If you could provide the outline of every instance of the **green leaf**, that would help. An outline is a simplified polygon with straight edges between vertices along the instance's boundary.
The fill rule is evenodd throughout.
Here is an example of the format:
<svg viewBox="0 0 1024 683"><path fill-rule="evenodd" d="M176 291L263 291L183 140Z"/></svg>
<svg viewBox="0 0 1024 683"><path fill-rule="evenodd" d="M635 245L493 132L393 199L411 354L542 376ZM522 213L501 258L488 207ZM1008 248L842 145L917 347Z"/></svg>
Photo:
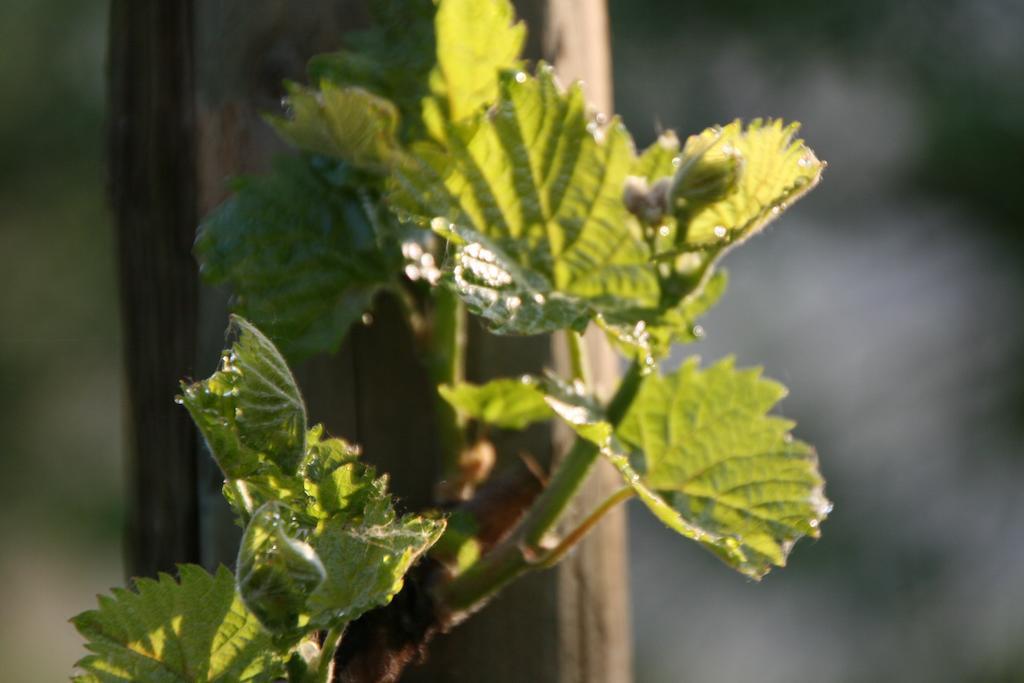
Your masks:
<svg viewBox="0 0 1024 683"><path fill-rule="evenodd" d="M435 3L431 0L370 0L367 4L372 22L370 29L345 33L345 50L314 57L309 63L310 80L317 85L327 81L336 85L362 87L395 103L400 113L403 141L422 137L423 129L420 117L423 98L430 95L429 76L437 61L435 34Z"/></svg>
<svg viewBox="0 0 1024 683"><path fill-rule="evenodd" d="M272 116L266 117L281 136L304 151L336 157L358 168L378 173L386 173L396 155L401 153L396 139L399 113L394 104L360 87L339 87L326 80L315 90L293 83L286 83L288 94L286 98L289 115L285 117Z"/></svg>
<svg viewBox="0 0 1024 683"><path fill-rule="evenodd" d="M537 390L543 394L546 402L555 414L559 417L579 435L597 444L605 444L612 436L612 427L606 420L603 408L595 398L587 393L586 388L582 382L567 383L551 373L534 381Z"/></svg>
<svg viewBox="0 0 1024 683"><path fill-rule="evenodd" d="M99 597L99 609L82 613L72 620L76 628L87 640L86 646L92 653L75 664L83 673L73 679L82 683L104 683L143 681L202 683L211 682L230 683L235 681L268 682L278 679L283 673L283 665L274 654L270 638L236 594L233 575L222 566L213 577L197 566L183 565L179 568L180 584L164 573L157 580L137 579L135 592L116 588L112 597Z"/></svg>
<svg viewBox="0 0 1024 683"><path fill-rule="evenodd" d="M795 134L800 124L784 125L780 120L755 120L745 128L737 121L722 128L711 128L689 138L681 151L675 134L664 134L634 162L624 197L625 205L646 225L645 234L653 260L657 262L661 296L657 310L641 313L610 313L599 322L619 345L635 348L635 355L649 363L668 354L673 343L694 341L695 319L713 305L724 290L725 278L713 272L716 264L728 250L752 236L818 183L824 166Z"/></svg>
<svg viewBox="0 0 1024 683"><path fill-rule="evenodd" d="M422 553L437 541L446 526L444 520L415 515L396 516L387 487L386 477L376 477L373 468L358 462L358 450L339 439L323 439L320 426L309 431L309 451L300 471L305 495L278 502L272 500L256 511L246 529L239 555L239 589L247 604L282 646L294 644L311 630L330 628L356 618L372 608L387 604L403 585L403 576Z"/></svg>
<svg viewBox="0 0 1024 683"><path fill-rule="evenodd" d="M784 125L781 120L754 119L745 129L739 120L718 129L709 129L691 139L684 150L680 175L686 172L688 159L711 141L710 148L702 155L739 156L742 160L742 170L734 190L718 201L693 201L683 197L674 197L676 211L686 212L685 243L692 245L719 245L739 242L754 234L817 184L825 166L803 142L795 138L799 123ZM684 184L681 177L676 178L677 185Z"/></svg>
<svg viewBox="0 0 1024 683"><path fill-rule="evenodd" d="M305 498L303 482L293 476L285 475L272 464L263 464L259 472L234 479L226 480L222 489L222 494L238 517L239 525L244 528L254 512L267 503L273 501L302 505Z"/></svg>
<svg viewBox="0 0 1024 683"><path fill-rule="evenodd" d="M324 628L354 619L373 608L387 604L402 587L404 575L418 558L438 540L445 527L444 521L413 515L397 517L388 497L370 499L359 518L353 520L344 515L336 515L327 520L310 540L328 572L326 580L313 592L308 601L312 625Z"/></svg>
<svg viewBox="0 0 1024 683"><path fill-rule="evenodd" d="M631 171L631 175L642 179L648 183L652 183L675 174L681 163L679 155L679 141L675 132L670 130L660 134L657 140L641 153L634 162Z"/></svg>
<svg viewBox="0 0 1024 683"><path fill-rule="evenodd" d="M313 548L294 536L298 530L285 506L272 500L256 510L246 529L240 546L237 563L237 581L238 591L249 609L270 632L277 634L292 634L301 637L305 631L301 620L308 595L326 579L326 570Z"/></svg>
<svg viewBox="0 0 1024 683"><path fill-rule="evenodd" d="M463 384L439 387L442 396L452 405L469 416L491 425L511 429L522 429L533 423L559 417L581 436L602 445L611 437L612 428L605 420L603 409L578 381L570 385L551 373L541 377L524 376L519 379L504 379L494 380L484 385Z"/></svg>
<svg viewBox="0 0 1024 683"><path fill-rule="evenodd" d="M728 282L727 271L721 270L713 273L709 279L675 306L649 316L650 322L643 320L633 323L628 319L617 322L615 316L610 320L602 316L596 321L608 335L610 340L626 355L634 355L650 367L655 359L668 355L674 344L695 342L703 337L705 331L696 321L715 305L724 293Z"/></svg>
<svg viewBox="0 0 1024 683"><path fill-rule="evenodd" d="M633 143L618 120L601 129L588 113L578 84L564 93L556 86L550 67L541 66L535 79L521 73L504 75L499 102L489 113L448 129L448 154L426 145L415 148L420 161L396 170L391 201L403 212L452 241L457 246L449 271L454 286L473 312L485 318L495 332L530 334L583 325L595 314L658 306L659 292L656 271L635 219L626 210L621 199L625 177L633 162Z"/></svg>
<svg viewBox="0 0 1024 683"><path fill-rule="evenodd" d="M487 424L507 429L523 429L530 424L552 418L555 414L545 400L544 394L538 391L532 378L525 377L521 379L499 379L480 385L465 383L454 385L442 385L438 387L439 392L446 401L463 414Z"/></svg>
<svg viewBox="0 0 1024 683"><path fill-rule="evenodd" d="M818 537L820 524L830 511L813 448L791 437L792 421L766 414L787 392L780 384L761 378L759 369L737 370L729 359L702 371L693 358L672 375L664 377L652 373L643 380L639 393L615 433L622 446L605 444L605 451L644 503L666 524L684 536L701 542L732 567L757 580L774 566L783 566L793 544L803 536Z"/></svg>
<svg viewBox="0 0 1024 683"><path fill-rule="evenodd" d="M444 532L430 551L431 558L447 564L453 574L458 575L467 569L481 557L483 548L478 536L481 530L476 516L468 510L456 508L448 517Z"/></svg>
<svg viewBox="0 0 1024 683"><path fill-rule="evenodd" d="M415 560L436 541L446 526L444 520L412 515L396 517L385 477L376 477L373 469L358 461L358 449L341 440L325 438L319 425L307 431L305 406L284 360L271 342L247 321L234 317L231 324L240 336L225 355L222 368L208 380L186 387L183 399L228 478L225 494L243 520L248 520L239 554L239 589L247 604L282 647L296 644L308 631L332 627L390 601L402 584L403 576Z"/></svg>
<svg viewBox="0 0 1024 683"><path fill-rule="evenodd" d="M373 469L359 462L357 449L339 439L323 439L321 427L310 430L308 454L302 470L307 497L305 510L292 509L290 536L303 536L327 572L324 580L307 596L302 614L306 628L329 628L356 618L370 609L387 604L402 586L404 575L421 554L437 541L446 526L444 520L415 515L397 516L387 489L387 476L377 477Z"/></svg>
<svg viewBox="0 0 1024 683"><path fill-rule="evenodd" d="M310 73L314 82L321 83L325 80L344 86L359 86L392 100L401 114L405 132L403 140L422 138L426 132L439 141L445 139L445 122L459 121L474 114L497 99L497 74L502 70L518 68L520 54L525 37L525 25L514 22L513 6L506 0L439 0L436 5L428 0L398 1L379 0L369 4L375 24L371 29L345 36L351 49L317 57L310 62Z"/></svg>
<svg viewBox="0 0 1024 683"><path fill-rule="evenodd" d="M309 450L304 468L304 482L305 490L310 499L307 512L315 517L325 519L338 514L358 518L372 501L387 499L386 478L376 478L373 468L364 465L358 461L359 449L338 438L322 439L322 428L316 426L309 434Z"/></svg>
<svg viewBox="0 0 1024 683"><path fill-rule="evenodd" d="M392 281L401 261L397 248L381 247L375 225L381 221L376 205L346 183L343 167L317 160L279 158L268 176L242 178L235 182L236 193L201 224L195 248L205 279L212 284L226 284L235 292L234 309L254 321L279 343L289 357L300 358L318 352L335 350L352 324L370 307L374 296L382 285Z"/></svg>
<svg viewBox="0 0 1024 683"><path fill-rule="evenodd" d="M183 387L181 400L198 426L219 466L229 479L238 479L272 468L275 473L294 474L306 451L306 416L305 407L294 379L285 361L273 344L254 326L242 318L233 315L229 331L237 335L237 339L223 355L220 369L207 380Z"/></svg>
<svg viewBox="0 0 1024 683"><path fill-rule="evenodd" d="M523 22L514 23L514 10L509 0L439 0L435 23L437 62L429 77L430 91L446 120L456 122L469 118L498 99L498 76L500 72L517 68L526 33Z"/></svg>
<svg viewBox="0 0 1024 683"><path fill-rule="evenodd" d="M358 451L339 439L320 440L317 430L304 469L307 492L311 495L306 513L319 519L307 539L327 569L327 577L308 598L307 607L311 625L326 628L355 618L372 608L387 604L402 587L404 575L416 560L437 541L446 526L444 520L415 515L397 516L387 489L387 476L376 477L373 469L357 460Z"/></svg>

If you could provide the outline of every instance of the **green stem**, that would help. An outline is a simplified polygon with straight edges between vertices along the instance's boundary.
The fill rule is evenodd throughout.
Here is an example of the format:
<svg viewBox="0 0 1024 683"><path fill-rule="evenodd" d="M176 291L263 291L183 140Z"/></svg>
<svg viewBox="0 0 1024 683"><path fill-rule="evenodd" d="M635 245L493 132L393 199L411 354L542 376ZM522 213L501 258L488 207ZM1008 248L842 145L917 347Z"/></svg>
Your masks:
<svg viewBox="0 0 1024 683"><path fill-rule="evenodd" d="M554 527L584 482L599 454L597 445L578 437L571 450L564 459L547 486L531 507L516 533L495 548L461 575L442 588L439 596L443 604L454 613L470 611L485 601L511 580L535 566L546 553L541 541ZM606 417L613 426L617 426L632 403L639 388L643 373L640 363L634 362L621 382L606 411Z"/></svg>
<svg viewBox="0 0 1024 683"><path fill-rule="evenodd" d="M570 361L571 379L582 381L585 386L591 388L591 380L583 335L573 330L566 331Z"/></svg>
<svg viewBox="0 0 1024 683"><path fill-rule="evenodd" d="M463 381L464 375L466 340L466 313L464 305L455 293L446 287L435 289L434 323L431 344L430 368L432 379L436 385L457 383ZM443 477L450 478L459 476L459 459L464 446L466 419L438 394L435 398L436 413L438 417L442 451Z"/></svg>
<svg viewBox="0 0 1024 683"><path fill-rule="evenodd" d="M335 655L344 633L346 624L341 624L330 629L326 635L319 654L311 663L313 665L309 672L307 679L310 683L330 683L333 676Z"/></svg>

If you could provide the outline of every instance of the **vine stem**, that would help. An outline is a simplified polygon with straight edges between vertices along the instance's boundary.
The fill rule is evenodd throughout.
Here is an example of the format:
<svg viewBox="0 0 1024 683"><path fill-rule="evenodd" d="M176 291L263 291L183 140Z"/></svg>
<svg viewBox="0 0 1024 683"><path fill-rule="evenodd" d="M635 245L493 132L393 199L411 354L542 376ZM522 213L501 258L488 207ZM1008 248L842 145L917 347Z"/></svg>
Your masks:
<svg viewBox="0 0 1024 683"><path fill-rule="evenodd" d="M457 294L446 287L440 287L435 290L434 326L430 351L430 371L434 385L455 384L464 380L466 343L466 313L465 306ZM459 460L465 444L466 418L437 393L435 400L442 450L443 478L451 479L460 477Z"/></svg>
<svg viewBox="0 0 1024 683"><path fill-rule="evenodd" d="M456 615L473 611L509 582L526 571L537 566L538 561L549 554L542 544L584 482L599 454L597 446L591 442L578 437L573 446L558 468L545 489L530 508L517 531L463 573L441 588L438 596L442 605ZM607 407L606 416L613 427L617 426L634 400L644 374L640 363L634 360Z"/></svg>
<svg viewBox="0 0 1024 683"><path fill-rule="evenodd" d="M573 330L566 331L570 363L571 379L581 381L588 390L592 387L589 367L583 335Z"/></svg>
<svg viewBox="0 0 1024 683"><path fill-rule="evenodd" d="M344 634L346 623L332 628L327 633L320 651L313 663L315 665L311 671L308 679L310 683L330 683L333 676L335 654Z"/></svg>

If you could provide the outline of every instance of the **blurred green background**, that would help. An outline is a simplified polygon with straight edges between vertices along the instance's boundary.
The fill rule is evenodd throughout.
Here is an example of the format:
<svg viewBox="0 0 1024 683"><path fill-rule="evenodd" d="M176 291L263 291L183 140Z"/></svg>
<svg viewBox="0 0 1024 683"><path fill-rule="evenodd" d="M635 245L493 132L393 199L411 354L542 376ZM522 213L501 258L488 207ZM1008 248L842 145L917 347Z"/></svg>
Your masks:
<svg viewBox="0 0 1024 683"><path fill-rule="evenodd" d="M0 661L4 662L3 680L21 683L66 680L81 643L66 619L93 604L95 594L121 582L122 464L120 337L110 219L105 207L102 144L106 2L91 0L3 0L0 4L0 246L0 499L4 503L0 526L5 549L0 555Z"/></svg>
<svg viewBox="0 0 1024 683"><path fill-rule="evenodd" d="M758 363L792 390L781 411L800 422L796 434L817 445L835 509L819 541L798 543L788 567L757 585L742 581L690 546L676 543L637 509L632 517L634 616L639 682L1024 681L1024 370L1024 232L1024 209L1018 199L1024 172L1024 3L1015 0L694 2L611 0L617 108L641 143L650 140L659 124L688 131L735 117L777 116L804 121L803 136L830 165L819 188L760 237L725 260L732 276L729 293L704 322L707 335L695 348L708 359L733 352L741 363Z"/></svg>
<svg viewBox="0 0 1024 683"><path fill-rule="evenodd" d="M860 0L690 3L667 0L611 0L617 109L643 145L663 126L689 132L736 117L777 116L804 121L804 137L830 165L821 187L762 237L730 256L731 291L704 323L708 335L695 349L708 360L733 352L741 364L760 363L792 390L782 409L800 422L798 434L818 446L836 508L820 541L799 544L788 568L752 585L692 545L678 541L637 509L632 516L632 574L638 682L1024 681L1024 318L1024 208L1019 189L1024 179L1024 5L1016 0L904 1ZM5 0L0 5L0 207L0 497L6 504L0 523L7 550L0 555L0 657L9 681L61 681L81 650L67 617L93 604L94 594L121 583L122 483L121 371L111 226L104 199L103 130L106 3L101 0Z"/></svg>

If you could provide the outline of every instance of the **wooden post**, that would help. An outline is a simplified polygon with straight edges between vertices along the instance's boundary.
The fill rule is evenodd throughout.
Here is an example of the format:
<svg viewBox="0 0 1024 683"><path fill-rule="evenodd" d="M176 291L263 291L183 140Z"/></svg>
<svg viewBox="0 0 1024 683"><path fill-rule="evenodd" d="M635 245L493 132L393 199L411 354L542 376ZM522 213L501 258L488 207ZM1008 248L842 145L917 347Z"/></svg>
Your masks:
<svg viewBox="0 0 1024 683"><path fill-rule="evenodd" d="M137 132L126 144L131 154L154 145L198 150L180 174L189 192L176 195L163 184L154 190L179 198L185 209L156 223L164 204L143 198L135 215L117 203L118 220L174 235L176 276L150 283L154 291L133 289L135 281L123 280L126 292L142 292L145 296L126 296L126 320L148 320L159 297L191 295L186 324L165 320L158 335L174 335L175 342L137 334L136 327L126 326L126 338L153 355L165 354L168 343L180 345L176 356L165 356L163 372L171 376L169 388L146 362L129 362L129 383L149 386L164 419L180 427L185 412L169 402L176 377L186 374L203 376L214 368L223 341L226 313L224 294L204 289L195 303L195 267L187 255L197 219L226 197L225 180L234 174L264 170L273 153L286 150L260 118L260 113L278 109L282 78L302 79L308 56L336 48L344 31L362 26L367 19L359 3L334 0L190 0L163 0L167 7L182 8L187 47L159 55L166 70L175 65L189 77L175 102L161 105L159 123ZM432 643L429 664L407 672L403 681L528 681L542 683L620 683L631 679L623 516L617 513L602 523L580 549L557 569L525 578L459 628ZM432 416L432 387L418 362L396 306L384 298L371 325L354 328L339 355L308 362L298 373L314 421L325 422L330 432L361 443L368 458L390 473L402 506L413 508L429 504L438 467L437 435ZM531 28L530 52L553 62L564 80L584 78L591 101L606 112L610 107L610 77L604 0L525 0L517 7ZM179 439L174 450L154 451L159 433L143 430L143 421L133 412L131 422L139 436L134 461L150 473L176 462L175 476L192 485L189 513L170 505L188 524L187 545L167 547L168 560L201 560L208 566L233 560L238 536L220 496L219 477L206 457L200 457L197 471L193 438ZM470 378L562 367L566 363L557 338L497 338L475 330L470 356ZM139 54L162 49L155 37L168 28L161 22L124 24L117 12L143 13L158 0L114 0L112 63L115 122L122 111L116 100L118 78L128 85L146 77L153 96L164 96L165 79L137 73ZM568 434L537 430L513 445L548 461L563 451ZM587 508L610 490L608 471L594 475L578 508ZM615 374L615 359L596 340L590 340L598 378ZM161 528L134 531L149 547L160 548L172 540ZM134 486L140 500L151 500L154 481L138 477ZM122 249L122 271L136 269L132 253ZM115 194L131 180L125 172L114 174ZM138 167L150 171L163 157L142 157ZM167 137L186 122L189 136Z"/></svg>
<svg viewBox="0 0 1024 683"><path fill-rule="evenodd" d="M196 483L196 443L190 419L172 401L179 379L194 370L197 311L197 275L191 251L196 221L195 139L193 109L193 21L191 0L113 0L111 6L109 72L109 149L111 198L115 220L123 323L128 463L128 529L126 566L129 576L152 575L159 571L174 571L175 563L199 560Z"/></svg>
<svg viewBox="0 0 1024 683"><path fill-rule="evenodd" d="M632 679L625 514L622 508L611 513L566 560L553 570L517 581L472 620L432 644L429 662L402 679L415 683L487 681L491 683L626 683ZM605 0L531 0L516 2L518 14L529 23L528 56L552 63L563 83L582 79L589 102L600 111L611 112L612 100L610 51ZM477 333L472 340L469 376L479 381L498 376L512 376L550 366L564 376L569 365L564 339L560 334L547 338L496 337ZM622 485L618 474L602 461L566 516L565 525L569 526ZM586 338L593 376L600 392L609 393L618 375L618 360L601 335L591 329ZM516 443L548 463L565 453L572 438L568 429L556 429L553 434L533 433L531 442Z"/></svg>

